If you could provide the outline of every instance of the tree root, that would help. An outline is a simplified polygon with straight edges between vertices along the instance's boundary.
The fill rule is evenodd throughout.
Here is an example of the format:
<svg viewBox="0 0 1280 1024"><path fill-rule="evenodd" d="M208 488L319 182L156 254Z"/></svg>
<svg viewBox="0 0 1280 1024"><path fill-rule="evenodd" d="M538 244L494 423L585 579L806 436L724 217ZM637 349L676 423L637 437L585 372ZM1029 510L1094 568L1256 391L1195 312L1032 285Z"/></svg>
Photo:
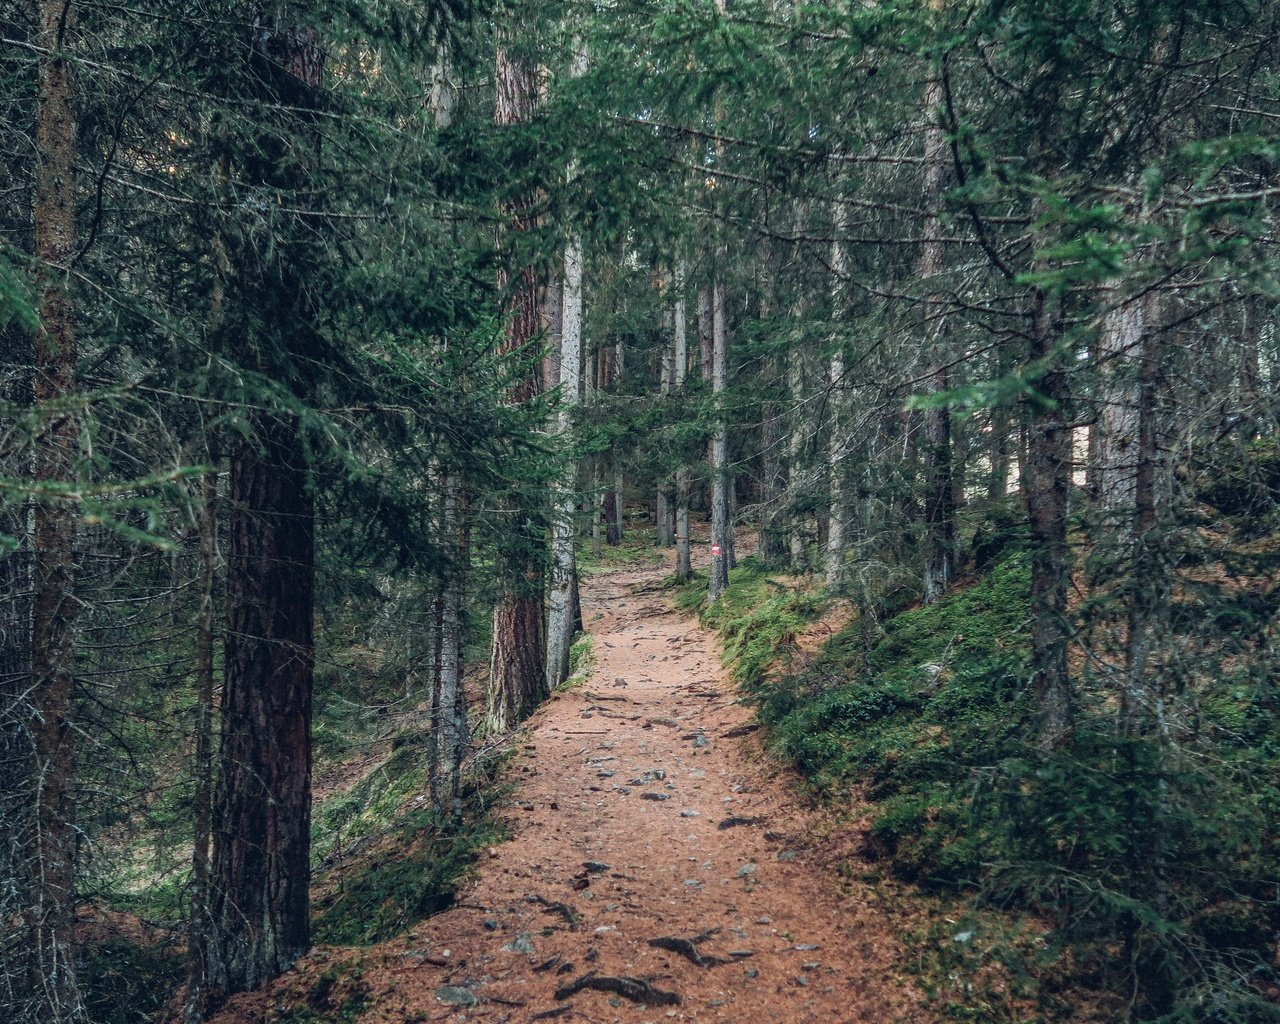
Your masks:
<svg viewBox="0 0 1280 1024"><path fill-rule="evenodd" d="M686 938L675 936L661 936L649 940L649 946L668 950L684 956L697 966L705 968L724 964L731 961L718 957L700 953L697 947L701 943L716 934L720 929L714 928L691 938Z"/></svg>
<svg viewBox="0 0 1280 1024"><path fill-rule="evenodd" d="M755 825L761 823L764 819L757 817L729 816L718 823L718 830L725 830L733 827Z"/></svg>
<svg viewBox="0 0 1280 1024"><path fill-rule="evenodd" d="M634 1002L649 1005L680 1005L681 999L678 994L657 988L645 980L633 977L598 975L593 971L556 990L554 995L557 1000L567 999L581 991L588 989L614 993Z"/></svg>
<svg viewBox="0 0 1280 1024"><path fill-rule="evenodd" d="M580 916L576 910L566 903L548 900L540 895L533 894L527 897L528 901L539 904L548 912L556 913L562 916L568 924L571 931L577 931L581 920Z"/></svg>

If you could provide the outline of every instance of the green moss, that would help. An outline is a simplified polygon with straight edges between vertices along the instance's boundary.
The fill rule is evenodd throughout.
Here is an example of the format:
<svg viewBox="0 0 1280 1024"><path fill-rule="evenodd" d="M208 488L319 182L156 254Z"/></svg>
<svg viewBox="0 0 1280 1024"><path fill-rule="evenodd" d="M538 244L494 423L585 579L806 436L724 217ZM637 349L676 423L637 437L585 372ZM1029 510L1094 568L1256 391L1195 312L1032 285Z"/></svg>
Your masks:
<svg viewBox="0 0 1280 1024"><path fill-rule="evenodd" d="M723 641L723 663L731 669L735 681L749 688L762 684L770 671L794 649L796 637L806 624L820 615L826 603L821 592L782 581L754 557L747 557L730 572L728 588L714 604L706 604L706 576L697 573L689 582L677 586L673 600L677 609L690 613L699 612L703 624L719 633Z"/></svg>
<svg viewBox="0 0 1280 1024"><path fill-rule="evenodd" d="M899 875L953 882L973 876L984 833L968 828L972 773L1018 751L1029 711L1025 687L1029 577L1024 557L1013 554L972 587L951 594L933 606L906 611L886 623L882 637L865 652L860 624L854 621L830 640L803 674L759 687L756 696L774 748L793 762L821 790L830 792L857 781L877 806L871 835L883 853L892 855Z"/></svg>
<svg viewBox="0 0 1280 1024"><path fill-rule="evenodd" d="M319 860L329 855L332 851L361 837L380 834L392 824L412 796L423 792L426 786L425 765L427 734L425 727L403 731L393 739L391 751L384 761L366 774L348 790L330 797L318 805L313 816L312 839L313 857Z"/></svg>
<svg viewBox="0 0 1280 1024"><path fill-rule="evenodd" d="M572 689L585 683L593 671L595 662L592 634L584 632L578 635L571 646L569 654L569 676L558 688L563 691Z"/></svg>
<svg viewBox="0 0 1280 1024"><path fill-rule="evenodd" d="M504 838L499 826L484 817L476 804L459 826L445 827L426 810L410 812L385 839L362 853L353 866L344 871L336 887L313 904L313 929L317 942L338 945L370 944L383 941L417 922L452 905L458 889L476 859L476 851Z"/></svg>
<svg viewBox="0 0 1280 1024"><path fill-rule="evenodd" d="M593 558L589 544L580 546L577 555L577 564L581 576L591 576L626 569L639 569L660 565L663 558L661 550L654 547L648 535L632 533L619 545L602 545L600 559Z"/></svg>

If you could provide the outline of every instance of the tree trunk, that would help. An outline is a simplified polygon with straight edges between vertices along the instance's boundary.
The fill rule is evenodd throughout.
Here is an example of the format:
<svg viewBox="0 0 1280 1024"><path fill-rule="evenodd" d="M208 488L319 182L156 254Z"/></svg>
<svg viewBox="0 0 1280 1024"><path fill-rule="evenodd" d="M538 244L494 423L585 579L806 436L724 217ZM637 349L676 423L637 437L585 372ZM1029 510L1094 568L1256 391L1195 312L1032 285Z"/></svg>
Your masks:
<svg viewBox="0 0 1280 1024"><path fill-rule="evenodd" d="M787 489L792 505L797 504L801 489L804 485L803 459L806 426L804 386L805 387L804 357L797 346L791 346L786 355L788 398L791 411L788 424L787 453ZM791 516L788 540L790 565L793 571L802 572L808 570L806 518L802 512L794 511Z"/></svg>
<svg viewBox="0 0 1280 1024"><path fill-rule="evenodd" d="M24 857L30 870L24 931L28 977L25 987L32 1018L44 1024L61 1024L82 1019L83 1011L76 975L73 926L76 829L71 785L76 731L71 723L75 661L76 511L71 503L43 497L35 504L31 655L31 715L27 723L34 740L34 831ZM35 252L38 270L39 322L35 346L34 398L40 417L33 455L36 484L67 485L74 481L79 436L76 418L64 408L76 389L77 338L69 274L76 243L75 117L72 66L65 56L75 27L76 7L65 0L40 2L36 135Z"/></svg>
<svg viewBox="0 0 1280 1024"><path fill-rule="evenodd" d="M727 588L731 552L729 491L733 484L728 464L728 429L725 399L728 378L726 306L724 284L717 280L712 289L712 388L716 414L715 427L711 445L712 499L712 558L707 601L715 603Z"/></svg>
<svg viewBox="0 0 1280 1024"><path fill-rule="evenodd" d="M309 910L311 783L311 713L314 653L313 623L314 516L297 423L288 417L255 416L255 438L242 442L230 459L227 620L219 777L213 818L214 846L211 883L210 993L216 998L255 988L288 969L310 947Z"/></svg>
<svg viewBox="0 0 1280 1024"><path fill-rule="evenodd" d="M209 884L208 995L212 1006L233 993L257 988L289 968L310 947L309 890L311 790L311 713L314 661L314 511L300 421L292 413L262 409L247 414L248 431L229 457L228 507L227 610L218 777L212 814L213 846ZM263 316L256 332L240 341L239 363L254 372L270 376L290 371L295 359L307 357L316 337L308 278L313 269L310 230L301 218L281 214L271 246L250 239L238 265L244 299ZM288 19L288 9L280 9L278 20L256 19L246 75L267 104L288 103L292 111L313 107L324 76L324 52L315 31ZM267 190L306 194L314 158L306 148L294 152L297 140L316 145L310 122L283 123L298 139L250 140L241 146L241 167L249 183Z"/></svg>
<svg viewBox="0 0 1280 1024"><path fill-rule="evenodd" d="M215 681L214 651L216 618L215 600L217 547L218 457L211 444L208 457L211 469L202 480L201 500L197 510L200 562L198 579L200 602L197 613L195 681L196 685L196 704L194 774L192 875L188 937L188 980L184 1013L187 1024L201 1024L208 1006L209 978L209 947L211 934L209 888L214 774L214 751L213 744Z"/></svg>
<svg viewBox="0 0 1280 1024"><path fill-rule="evenodd" d="M513 493L504 500L503 509L512 525L507 546L500 553L498 576L502 589L494 609L486 720L491 733L502 733L517 724L547 696L542 563L545 540L536 511L526 507L527 500ZM536 283L531 270L504 268L499 274L499 292L507 296L507 323L500 346L500 354L518 353L534 343L538 333L539 319ZM496 122L502 127L531 121L537 97L537 78L533 68L500 45L497 56ZM508 400L516 404L533 400L539 392L539 376L536 367L508 393ZM508 212L513 232L522 232L532 227L527 202Z"/></svg>
<svg viewBox="0 0 1280 1024"><path fill-rule="evenodd" d="M443 820L457 820L461 813L461 768L468 741L467 709L463 684L463 628L465 612L465 581L468 567L470 542L465 522L465 496L462 483L455 474L444 475L441 484L440 535L449 547L450 559L446 577L438 581L439 595L437 603L435 654L432 670L431 730L428 764L428 777L434 813Z"/></svg>
<svg viewBox="0 0 1280 1024"><path fill-rule="evenodd" d="M1008 488L1009 463L1010 422L1003 406L990 409L988 437L990 470L987 487L987 500L993 502L1002 501L1006 496Z"/></svg>
<svg viewBox="0 0 1280 1024"><path fill-rule="evenodd" d="M1039 745L1044 751L1056 749L1068 742L1073 728L1074 710L1066 650L1070 633L1067 615L1067 597L1070 566L1067 542L1067 522L1072 433L1068 420L1069 386L1066 368L1053 364L1039 383L1037 399L1029 403L1026 464L1026 490L1031 546L1032 676L1037 712ZM1055 331L1044 294L1035 295L1029 355L1032 362L1049 359L1054 350Z"/></svg>
<svg viewBox="0 0 1280 1024"><path fill-rule="evenodd" d="M1154 313L1154 293L1148 293L1115 308L1105 316L1098 345L1097 357L1100 371L1098 412L1090 439L1090 478L1095 500L1109 526L1127 532L1130 528L1136 497L1135 493L1138 462L1139 399L1143 341Z"/></svg>
<svg viewBox="0 0 1280 1024"><path fill-rule="evenodd" d="M849 444L845 397L847 386L843 346L842 321L844 310L845 280L848 275L848 263L842 238L847 226L847 205L837 196L832 205L833 238L831 252L832 281L831 285L832 349L828 370L829 431L827 453L829 493L825 575L827 587L837 589L843 582L847 540L848 501L846 493L845 462Z"/></svg>
<svg viewBox="0 0 1280 1024"><path fill-rule="evenodd" d="M923 229L925 239L917 265L917 276L923 285L926 299L922 319L930 369L927 391L936 396L949 388L948 354L945 349L946 329L936 283L945 266L940 215L947 170L947 142L945 130L934 118L934 111L944 103L941 81L931 81L926 91L925 174L922 199L926 212ZM923 603L929 606L945 594L955 570L956 512L952 426L949 408L940 404L924 412L925 472L924 518L925 522L925 552L923 576ZM934 11L940 8L940 0L931 0Z"/></svg>
<svg viewBox="0 0 1280 1024"><path fill-rule="evenodd" d="M673 332L673 382L675 389L683 395L688 369L687 313L685 300L686 272L684 258L680 257L677 266L672 326ZM675 537L677 549L676 569L677 579L685 583L691 576L691 541L689 531L689 472L681 451L680 464L676 473L675 518Z"/></svg>
<svg viewBox="0 0 1280 1024"><path fill-rule="evenodd" d="M549 590L547 674L548 689L554 689L569 677L570 650L577 620L577 575L575 549L576 463L566 458L566 476L555 487L552 529L552 578ZM559 377L563 397L555 428L561 444L568 448L572 443L572 419L579 395L583 315L583 256L581 238L574 237L565 251Z"/></svg>

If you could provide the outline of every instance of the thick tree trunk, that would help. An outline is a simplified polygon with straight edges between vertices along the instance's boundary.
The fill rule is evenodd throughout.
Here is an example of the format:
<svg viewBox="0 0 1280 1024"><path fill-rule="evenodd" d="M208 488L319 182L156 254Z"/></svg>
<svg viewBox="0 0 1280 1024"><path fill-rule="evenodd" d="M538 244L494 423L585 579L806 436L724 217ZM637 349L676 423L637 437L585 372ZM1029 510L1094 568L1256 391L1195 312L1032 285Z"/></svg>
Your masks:
<svg viewBox="0 0 1280 1024"><path fill-rule="evenodd" d="M236 992L257 988L289 968L310 947L309 888L311 792L311 712L313 677L314 512L301 425L293 414L259 409L248 415L248 434L229 455L228 507L227 608L218 777L214 797L209 887L208 994L211 1005ZM316 331L310 297L311 242L303 220L281 214L271 246L250 239L237 266L244 298L263 316L254 334L240 340L239 361L249 369L268 375L286 372L296 358L306 359ZM314 30L299 25L283 7L274 21L260 16L255 23L247 77L268 103L312 107L324 76L324 53ZM241 145L240 168L250 182L265 189L306 195L314 156L271 136ZM312 146L311 126L301 116L291 127Z"/></svg>
<svg viewBox="0 0 1280 1024"><path fill-rule="evenodd" d="M1109 527L1127 532L1132 521L1139 456L1139 397L1143 342L1155 313L1154 293L1148 293L1111 310L1104 319L1097 354L1100 371L1098 412L1090 439L1090 459L1089 476L1094 498Z"/></svg>
<svg viewBox="0 0 1280 1024"><path fill-rule="evenodd" d="M512 526L509 545L500 552L499 578L502 589L494 608L487 704L487 723L491 732L500 733L512 728L547 696L542 565L545 537L535 510L526 507L526 499L514 493L505 499L503 508ZM533 343L538 333L539 319L536 282L530 269L501 271L498 290L507 296L507 324L500 347L501 355L521 351ZM532 118L538 95L535 69L500 46L497 57L496 121L501 126L527 122ZM512 389L507 400L519 404L537 397L540 375L532 369L527 378ZM510 209L511 231L526 231L531 225L527 208Z"/></svg>
<svg viewBox="0 0 1280 1024"><path fill-rule="evenodd" d="M24 985L28 1012L42 1024L63 1024L83 1018L83 1010L75 972L74 919L75 816L71 787L76 732L71 723L75 661L76 511L71 504L43 497L34 508L34 539L30 716L26 722L34 741L34 832L24 853L29 873L23 932L28 974ZM34 399L40 416L33 454L36 484L62 486L73 482L79 439L76 419L65 407L76 388L77 339L69 273L76 242L75 116L72 65L66 57L75 25L76 6L63 0L40 2L36 133L35 252L38 267L39 321L35 347Z"/></svg>
<svg viewBox="0 0 1280 1024"><path fill-rule="evenodd" d="M707 601L715 603L727 588L731 554L730 488L734 485L728 464L728 428L725 400L728 379L726 306L724 284L717 280L712 289L712 388L716 411L716 420L711 446L712 500L712 558Z"/></svg>
<svg viewBox="0 0 1280 1024"><path fill-rule="evenodd" d="M548 597L547 685L552 689L568 679L570 652L578 614L577 574L575 549L576 463L567 462L566 476L555 487L552 529L552 577ZM563 392L555 429L561 443L567 447L572 443L572 418L579 396L583 316L583 256L581 238L574 237L566 248L565 256L559 363L559 383Z"/></svg>
<svg viewBox="0 0 1280 1024"><path fill-rule="evenodd" d="M1067 614L1067 597L1070 568L1067 527L1072 432L1068 420L1070 395L1066 368L1054 364L1040 381L1038 400L1029 404L1026 464L1026 492L1031 544L1032 669L1039 745L1044 751L1056 749L1069 741L1073 727L1074 710L1067 656L1070 629ZM1035 295L1029 356L1033 362L1048 359L1053 352L1056 328L1052 322L1044 294Z"/></svg>
<svg viewBox="0 0 1280 1024"><path fill-rule="evenodd" d="M297 423L289 418L255 416L255 438L242 442L230 459L227 621L219 777L213 818L214 848L210 886L210 915L214 930L209 949L209 989L216 998L255 988L288 969L309 947L309 852L311 805L311 713L314 651L313 642L314 515Z"/></svg>

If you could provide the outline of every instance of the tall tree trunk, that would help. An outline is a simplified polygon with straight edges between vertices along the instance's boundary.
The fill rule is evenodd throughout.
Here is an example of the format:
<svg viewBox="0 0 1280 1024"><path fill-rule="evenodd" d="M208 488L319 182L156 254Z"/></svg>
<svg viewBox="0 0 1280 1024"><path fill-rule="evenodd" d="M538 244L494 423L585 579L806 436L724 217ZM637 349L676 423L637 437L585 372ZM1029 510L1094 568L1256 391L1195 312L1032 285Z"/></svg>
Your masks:
<svg viewBox="0 0 1280 1024"><path fill-rule="evenodd" d="M935 397L949 389L948 353L945 348L946 328L936 282L945 267L940 213L947 172L947 140L944 128L935 120L934 112L944 104L941 81L930 81L925 94L925 175L922 199L926 212L923 231L924 242L917 265L917 276L923 285L926 299L922 319L928 360L931 366L927 388ZM940 404L924 411L925 473L924 517L925 523L923 601L928 606L944 596L954 572L956 540L956 513L953 442L950 409ZM941 8L941 0L930 0L933 10Z"/></svg>
<svg viewBox="0 0 1280 1024"><path fill-rule="evenodd" d="M27 723L34 740L34 830L25 859L30 870L25 928L30 1012L42 1024L61 1024L82 1019L83 1011L75 970L74 916L75 818L71 786L76 732L71 723L75 660L76 514L73 505L45 496L36 502L34 513L33 611L31 641L31 716ZM75 110L72 66L67 57L75 27L76 5L65 0L41 0L40 9L36 131L35 252L38 267L39 321L35 346L34 399L40 416L33 455L36 484L59 486L73 483L79 438L76 418L65 406L76 390L77 337L69 273L76 246Z"/></svg>
<svg viewBox="0 0 1280 1024"><path fill-rule="evenodd" d="M249 413L247 435L229 455L227 610L218 777L212 814L213 846L209 884L208 989L211 1006L232 993L257 988L289 968L310 946L309 911L311 795L311 714L314 662L314 511L300 421L292 413L260 410ZM281 216L271 247L250 241L240 271L244 296L263 316L257 333L241 341L240 362L259 374L277 375L308 354L315 330L310 297L310 229L299 219ZM324 51L314 30L299 25L284 8L277 19L257 18L246 72L266 102L298 108L312 107L324 76ZM305 147L296 152L276 139L264 145L257 139L242 148L241 166L250 183L268 190L306 193L314 157ZM289 127L310 145L315 138L302 118Z"/></svg>
<svg viewBox="0 0 1280 1024"><path fill-rule="evenodd" d="M542 561L545 540L536 511L527 507L528 499L514 492L504 501L504 509L513 527L498 570L502 589L494 609L487 702L487 724L492 733L506 732L534 709L547 696ZM534 342L539 328L538 292L532 270L507 268L500 273L499 291L507 296L507 322L500 348L502 354L521 352ZM538 95L535 68L500 45L497 56L496 122L500 125L514 125L531 121ZM539 374L532 368L526 378L513 387L507 399L513 403L529 402L539 394ZM511 231L524 232L532 226L527 203L508 211Z"/></svg>
<svg viewBox="0 0 1280 1024"><path fill-rule="evenodd" d="M201 494L196 513L199 538L199 605L197 613L195 682L196 688L195 750L193 767L194 787L192 806L193 832L192 873L187 963L187 992L184 1013L187 1024L199 1024L204 1018L208 1005L209 981L209 948L211 932L209 891L214 775L214 748L213 743L215 684L214 646L215 642L218 476L217 466L219 458L211 443L208 454L211 469L202 480Z"/></svg>
<svg viewBox="0 0 1280 1024"><path fill-rule="evenodd" d="M552 577L549 589L547 675L548 688L554 688L569 677L570 650L578 616L577 572L575 552L576 462L566 459L566 476L555 488L552 529ZM572 418L579 399L583 317L583 254L581 237L573 237L565 251L559 377L562 395L555 429L561 443L567 448L572 445Z"/></svg>
<svg viewBox="0 0 1280 1024"><path fill-rule="evenodd" d="M685 295L687 273L684 259L682 255L677 262L672 326L673 334L673 381L675 389L683 396L688 368L687 313ZM691 540L689 530L689 494L690 486L689 471L682 451L679 466L676 472L675 540L677 548L676 573L679 581L686 582L692 575L691 556Z"/></svg>
<svg viewBox="0 0 1280 1024"><path fill-rule="evenodd" d="M441 481L440 534L449 549L450 561L446 576L437 582L435 657L432 668L431 731L428 754L428 777L434 813L442 819L455 821L461 814L461 768L468 741L467 709L463 684L463 637L465 590L470 545L466 522L466 502L463 484L456 474L446 472Z"/></svg>
<svg viewBox="0 0 1280 1024"><path fill-rule="evenodd" d="M1031 545L1032 676L1038 723L1038 741L1042 750L1053 750L1065 744L1072 734L1074 712L1067 653L1070 632L1067 614L1067 598L1070 567L1067 530L1072 431L1068 421L1070 393L1066 369L1054 361L1039 382L1038 396L1029 403L1027 432L1026 493ZM1038 293L1033 298L1032 325L1029 354L1032 363L1054 359L1056 332L1045 295Z"/></svg>
<svg viewBox="0 0 1280 1024"><path fill-rule="evenodd" d="M659 479L656 498L656 539L659 547L669 547L675 545L675 496L673 490L673 478L664 466ZM675 368L674 309L668 314L664 314L664 328L660 350L659 391L664 404L669 401L674 386ZM660 282L665 288L666 282Z"/></svg>
<svg viewBox="0 0 1280 1024"><path fill-rule="evenodd" d="M787 489L792 505L797 504L804 481L803 457L807 419L805 412L805 380L804 357L798 346L791 345L786 355L788 400L791 412L788 418L787 459ZM800 572L808 570L807 548L809 536L806 532L806 517L802 511L792 511L788 537L789 561L793 571Z"/></svg>
<svg viewBox="0 0 1280 1024"><path fill-rule="evenodd" d="M215 998L254 989L288 969L310 946L309 909L311 789L311 714L314 653L313 618L314 515L297 423L293 418L256 414L254 437L240 443L230 458L227 621L219 776L213 817L214 851L211 876L209 974L210 992Z"/></svg>
<svg viewBox="0 0 1280 1024"><path fill-rule="evenodd" d="M717 280L712 288L712 389L715 406L715 425L711 445L712 501L712 558L707 601L715 603L727 588L731 554L730 489L734 486L728 463L728 425L725 401L728 377L726 305L724 283Z"/></svg>
<svg viewBox="0 0 1280 1024"><path fill-rule="evenodd" d="M845 394L847 389L842 322L844 311L845 280L848 275L847 255L842 238L847 226L847 205L837 196L832 204L833 238L831 252L832 281L831 286L832 349L828 369L829 428L827 454L829 493L825 575L827 586L835 590L843 583L847 541L848 502L846 493L845 462L849 444Z"/></svg>

